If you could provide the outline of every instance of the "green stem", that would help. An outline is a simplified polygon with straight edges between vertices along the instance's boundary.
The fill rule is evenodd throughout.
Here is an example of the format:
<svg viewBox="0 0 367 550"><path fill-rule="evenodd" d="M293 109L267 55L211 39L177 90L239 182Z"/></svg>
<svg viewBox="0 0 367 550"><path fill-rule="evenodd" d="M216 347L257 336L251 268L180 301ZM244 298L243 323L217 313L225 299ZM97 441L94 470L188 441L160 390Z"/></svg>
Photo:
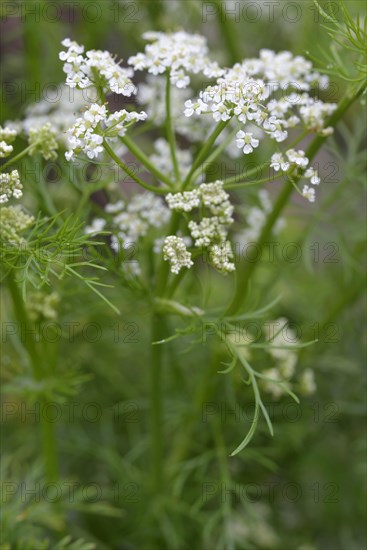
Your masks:
<svg viewBox="0 0 367 550"><path fill-rule="evenodd" d="M3 170L9 166L10 165L24 157L30 150L36 144L31 144L33 145L28 145L26 148L17 155L1 166L1 170Z"/></svg>
<svg viewBox="0 0 367 550"><path fill-rule="evenodd" d="M158 273L156 283L156 296L159 297L163 296L165 293L170 270L169 262L163 260L162 257L160 265L158 269ZM167 235L175 235L179 227L180 222L181 214L177 212L172 212L171 219L167 233Z"/></svg>
<svg viewBox="0 0 367 550"><path fill-rule="evenodd" d="M230 144L238 130L237 127L236 129L232 131L224 141L219 145L215 149L211 154L207 157L206 162L207 165L211 163L224 151L226 147ZM199 177L201 169L201 167L195 171L195 172L192 179L194 181Z"/></svg>
<svg viewBox="0 0 367 550"><path fill-rule="evenodd" d="M13 272L11 272L7 278L7 284L13 303L15 316L19 326L18 327L21 334L23 331L23 327L25 328L24 333L24 338L22 338L22 342L29 356L34 379L38 381L43 378L43 370L42 366L35 343L31 336L34 328L29 320L22 297Z"/></svg>
<svg viewBox="0 0 367 550"><path fill-rule="evenodd" d="M226 9L223 4L220 0L215 0L218 6L219 12L217 19L220 31L224 38L227 49L229 60L232 65L240 61L242 57L241 52L239 47L240 41L238 38L235 28L231 19L226 13Z"/></svg>
<svg viewBox="0 0 367 550"><path fill-rule="evenodd" d="M176 144L175 135L172 122L171 109L171 91L170 72L168 69L166 79L166 128L167 136L169 144L176 182L176 183L180 183L180 173L176 153Z"/></svg>
<svg viewBox="0 0 367 550"><path fill-rule="evenodd" d="M160 493L164 484L163 457L163 420L162 416L163 411L162 370L162 346L158 345L151 345L150 389L151 411L151 460L152 468L153 488L156 493ZM157 315L153 313L151 321L151 335L152 343L161 340L161 318Z"/></svg>
<svg viewBox="0 0 367 550"><path fill-rule="evenodd" d="M42 354L38 350L32 337L34 327L30 321L18 286L15 280L14 273L9 273L7 280L8 287L13 303L15 316L22 334L23 330L25 326L24 337L21 341L29 356L34 379L38 382L44 380L44 371L41 358ZM41 414L41 432L43 453L46 476L49 482L55 482L58 478L58 468L56 439L54 427L54 423L48 421L44 414ZM47 401L45 397L41 395L40 402L42 410L46 407Z"/></svg>
<svg viewBox="0 0 367 550"><path fill-rule="evenodd" d="M253 176L259 174L259 169L262 174L262 170L270 166L270 162L267 162L255 167L246 173L245 178L246 180ZM241 174L237 174L237 175L230 178L224 180L223 182L225 186L229 185L233 183L238 183L240 179Z"/></svg>
<svg viewBox="0 0 367 550"><path fill-rule="evenodd" d="M271 235L272 230L277 220L287 203L293 191L293 185L298 182L302 176L298 176L293 182L288 180L285 184L275 203L272 211L269 215L266 223L263 228L258 241L256 249L258 258L260 257L259 250L261 251ZM260 261L244 262L238 266L236 277L236 288L231 302L226 312L226 316L233 315L240 309L244 302L248 291L249 281L259 262ZM354 96L351 97L347 96L340 104L338 108L328 120L325 126L334 126L354 102L358 98L362 95L366 87L366 81ZM317 136L306 151L307 158L311 161L319 150L327 138L323 136Z"/></svg>
<svg viewBox="0 0 367 550"><path fill-rule="evenodd" d="M182 191L190 185L192 178L196 171L199 166L206 160L210 153L210 151L217 138L227 125L229 122L229 120L225 121L220 121L217 125L212 133L209 137L204 146L199 152L193 163L193 164L189 172L182 185Z"/></svg>
<svg viewBox="0 0 367 550"><path fill-rule="evenodd" d="M157 194L166 194L167 190L163 188L159 188L148 184L139 178L122 160L118 157L110 146L104 140L103 145L106 151L118 166L128 175L139 185L145 189Z"/></svg>
<svg viewBox="0 0 367 550"><path fill-rule="evenodd" d="M126 135L120 138L120 140L139 161L160 181L171 187L172 187L172 183L168 176L165 175L157 169L154 165L141 149Z"/></svg>
<svg viewBox="0 0 367 550"><path fill-rule="evenodd" d="M268 183L275 180L280 178L282 174L279 176L273 176L269 178L265 178L260 180L254 181L238 182L240 183L234 184L226 184L222 187L227 190L234 190L260 184Z"/></svg>
<svg viewBox="0 0 367 550"><path fill-rule="evenodd" d="M175 277L172 282L172 284L168 287L167 288L164 296L167 298L172 298L176 290L185 276L188 272L187 268L186 270L181 270L179 274L175 275Z"/></svg>
<svg viewBox="0 0 367 550"><path fill-rule="evenodd" d="M55 429L55 424L44 418L45 414L41 414L41 424L42 444L45 467L46 476L49 482L55 482L59 479L58 470L57 448ZM42 410L46 410L47 404L48 404L46 399L42 397L41 404Z"/></svg>

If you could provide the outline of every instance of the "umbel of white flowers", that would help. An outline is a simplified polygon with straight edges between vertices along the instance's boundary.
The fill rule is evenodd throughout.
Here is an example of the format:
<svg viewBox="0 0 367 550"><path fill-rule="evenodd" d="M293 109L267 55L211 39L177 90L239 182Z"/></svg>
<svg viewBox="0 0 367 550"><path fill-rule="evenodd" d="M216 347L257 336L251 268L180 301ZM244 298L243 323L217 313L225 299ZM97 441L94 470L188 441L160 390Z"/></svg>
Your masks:
<svg viewBox="0 0 367 550"><path fill-rule="evenodd" d="M64 63L63 70L67 75L66 84L71 87L78 87L82 89L93 86L102 88L105 93L112 92L126 96L130 96L137 91L131 80L133 72L130 68L123 68L116 62L108 51L94 50L87 51L84 57L84 46L80 45L76 42L67 38L62 41L62 45L68 50L60 52L59 57Z"/></svg>
<svg viewBox="0 0 367 550"><path fill-rule="evenodd" d="M118 136L123 136L126 132L126 128L133 123L140 120L145 120L146 113L129 112L124 109L110 114L105 105L100 105L94 102L84 113L82 117L77 118L73 126L67 131L68 143L70 149L65 155L67 160L71 160L76 152L82 151L91 159L96 158L103 150L102 144L105 138L111 140L117 139Z"/></svg>
<svg viewBox="0 0 367 550"><path fill-rule="evenodd" d="M280 174L309 180L300 193L312 203L316 199L315 187L321 182L317 172L311 165L304 151L292 149L280 150L280 146L288 137L289 130L297 128L324 136L329 135L334 130L325 123L336 108L336 104L323 102L313 95L315 90L327 88L328 78L314 71L311 62L300 56L294 56L289 52L276 53L267 49L260 50L259 57L245 60L229 68L223 68L209 59L206 38L181 31L171 33L149 32L142 35L148 42L143 51L129 58L128 63L131 67L122 67L107 51L93 50L85 52L83 46L67 38L62 43L66 50L60 53L66 75L66 83L69 87L82 89L90 87L99 92L96 98L66 132L68 143L67 159L71 160L76 154L83 152L92 160L105 153L107 143L123 137L130 126L147 118L147 113L125 110L110 113L104 95L112 92L128 96L138 92L132 81L134 71L148 71L147 83L139 86L138 101L145 103L152 122L160 125L165 120L166 90L167 78L173 87L171 98L171 114L173 119L180 118L175 130L191 140L203 140L219 122L228 124L216 140L230 156L251 155L266 137L276 141L276 151L271 157L270 166ZM233 208L221 181L194 185L194 189L168 194L166 199L169 209L189 215L187 222L188 235L169 235L162 243L164 259L170 262L172 272L178 273L182 267L192 267L190 246L205 249L212 265L224 274L234 270L233 253L228 238L228 230L233 221ZM159 138L155 143L156 152L150 157L155 166L170 177L174 168L170 144ZM189 86L192 76L198 74L211 79L212 83L200 91L197 98L193 98ZM188 173L192 162L190 152L177 150L177 162L182 175ZM103 228L103 218L93 221L91 230ZM132 225L139 231L146 223L139 217ZM127 237L126 223L122 221L119 232ZM123 220L132 213L120 212L119 217Z"/></svg>
<svg viewBox="0 0 367 550"><path fill-rule="evenodd" d="M186 213L199 208L207 212L210 216L203 216L200 221L189 220L188 227L192 238L194 242L194 246L203 250L207 249L209 253L209 258L213 266L218 270L224 273L234 271L233 254L230 243L227 239L229 226L233 223L232 213L234 209L229 200L229 195L223 190L223 182L219 180L212 183L198 185L197 189L174 194L170 193L165 197L170 209ZM164 259L170 261L172 273L177 274L182 267L192 267L191 254L186 249L184 239L174 240L169 235L164 242Z"/></svg>

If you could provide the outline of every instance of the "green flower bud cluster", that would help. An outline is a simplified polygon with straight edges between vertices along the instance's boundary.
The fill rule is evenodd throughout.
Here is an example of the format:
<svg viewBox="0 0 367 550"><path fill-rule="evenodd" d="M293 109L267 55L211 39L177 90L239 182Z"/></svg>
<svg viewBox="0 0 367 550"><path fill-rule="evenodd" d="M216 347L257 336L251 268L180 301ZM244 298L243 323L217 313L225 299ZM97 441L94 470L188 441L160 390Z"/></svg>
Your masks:
<svg viewBox="0 0 367 550"><path fill-rule="evenodd" d="M55 133L52 131L50 122L46 124L40 128L31 128L29 132L29 143L30 147L29 154L33 156L38 153L42 155L45 160L56 160L57 156L58 142L57 144Z"/></svg>

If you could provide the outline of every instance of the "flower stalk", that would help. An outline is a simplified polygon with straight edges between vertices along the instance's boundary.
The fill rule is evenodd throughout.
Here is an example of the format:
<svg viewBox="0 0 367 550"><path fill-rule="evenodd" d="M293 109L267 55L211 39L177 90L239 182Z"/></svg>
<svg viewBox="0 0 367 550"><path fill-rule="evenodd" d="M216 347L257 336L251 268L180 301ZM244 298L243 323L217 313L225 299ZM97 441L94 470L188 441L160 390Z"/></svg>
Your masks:
<svg viewBox="0 0 367 550"><path fill-rule="evenodd" d="M29 357L34 380L40 383L47 377L42 359L42 354L38 349L31 335L33 328L27 312L17 283L12 271L7 278L8 288L12 299L14 312L19 326L26 326L25 335L30 335L21 341ZM45 472L48 482L56 482L58 479L58 469L57 450L55 428L55 424L49 421L45 415L41 414L40 418L41 426L41 433L43 457ZM45 410L47 404L47 400L44 395L40 395L40 402L41 410Z"/></svg>

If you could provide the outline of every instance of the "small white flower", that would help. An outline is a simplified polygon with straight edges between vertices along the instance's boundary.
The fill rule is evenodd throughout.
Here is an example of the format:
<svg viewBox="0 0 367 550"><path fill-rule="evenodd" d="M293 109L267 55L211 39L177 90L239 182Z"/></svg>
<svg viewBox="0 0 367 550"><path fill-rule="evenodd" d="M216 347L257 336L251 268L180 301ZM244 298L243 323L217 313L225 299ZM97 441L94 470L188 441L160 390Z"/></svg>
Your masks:
<svg viewBox="0 0 367 550"><path fill-rule="evenodd" d="M259 140L253 137L253 133L246 133L241 130L241 131L237 132L236 137L236 144L238 148L243 149L244 154L249 154L253 152L254 148L257 148L259 145Z"/></svg>
<svg viewBox="0 0 367 550"><path fill-rule="evenodd" d="M8 145L5 141L0 141L0 158L4 158L8 156L12 153L13 150L13 146L12 145Z"/></svg>
<svg viewBox="0 0 367 550"><path fill-rule="evenodd" d="M291 149L285 152L288 159L291 163L296 165L303 169L306 168L309 162L309 159L305 156L305 152L301 150L295 151L297 150Z"/></svg>
<svg viewBox="0 0 367 550"><path fill-rule="evenodd" d="M0 139L1 141L5 141L6 143L10 143L14 141L17 135L17 131L15 128L7 127L9 126L5 127L0 126Z"/></svg>
<svg viewBox="0 0 367 550"><path fill-rule="evenodd" d="M236 106L234 110L234 114L237 116L238 120L244 124L249 120L252 121L255 117L257 107L254 105L243 102L240 103L240 104Z"/></svg>
<svg viewBox="0 0 367 550"><path fill-rule="evenodd" d="M270 167L274 168L275 172L281 170L285 172L289 169L290 165L290 163L286 161L281 153L276 153L272 155L271 160Z"/></svg>
<svg viewBox="0 0 367 550"><path fill-rule="evenodd" d="M120 200L115 203L110 203L105 206L105 211L108 213L115 213L120 211L124 209L125 205L124 201Z"/></svg>
<svg viewBox="0 0 367 550"><path fill-rule="evenodd" d="M85 226L84 230L86 234L91 234L100 233L104 228L106 224L106 220L102 218L95 218L90 226Z"/></svg>
<svg viewBox="0 0 367 550"><path fill-rule="evenodd" d="M190 78L186 75L185 74L183 70L179 70L181 71L175 71L171 73L170 82L178 88L185 88L189 85L190 81Z"/></svg>
<svg viewBox="0 0 367 550"><path fill-rule="evenodd" d="M199 98L197 102L194 103L190 100L186 100L185 103L185 107L184 114L187 118L191 116L195 113L199 115L204 112L208 112L208 105L202 101L203 100Z"/></svg>
<svg viewBox="0 0 367 550"><path fill-rule="evenodd" d="M310 183L314 185L319 185L320 181L321 181L317 171L312 167L311 167L307 169L304 175L304 177L310 179Z"/></svg>
<svg viewBox="0 0 367 550"><path fill-rule="evenodd" d="M307 198L310 203L311 201L311 203L315 202L315 190L312 188L306 185L304 185L302 192L303 197Z"/></svg>
<svg viewBox="0 0 367 550"><path fill-rule="evenodd" d="M226 121L230 119L231 117L229 110L225 104L221 102L219 103L213 104L211 109L213 113L213 117L215 121L219 122L220 121Z"/></svg>

